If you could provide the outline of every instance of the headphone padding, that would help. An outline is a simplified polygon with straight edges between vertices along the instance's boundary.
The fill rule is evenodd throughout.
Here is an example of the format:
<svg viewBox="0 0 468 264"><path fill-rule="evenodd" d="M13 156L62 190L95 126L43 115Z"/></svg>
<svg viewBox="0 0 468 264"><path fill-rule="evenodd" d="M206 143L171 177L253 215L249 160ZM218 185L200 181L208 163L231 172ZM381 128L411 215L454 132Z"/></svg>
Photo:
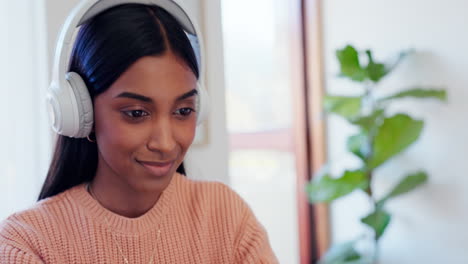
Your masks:
<svg viewBox="0 0 468 264"><path fill-rule="evenodd" d="M90 133L92 129L93 125L93 112L92 101L85 83L79 74L74 72L70 72L66 74L66 78L70 85L75 96L78 110L78 115L77 119L79 123L78 126L78 130L73 137L78 138L82 138L87 137Z"/></svg>

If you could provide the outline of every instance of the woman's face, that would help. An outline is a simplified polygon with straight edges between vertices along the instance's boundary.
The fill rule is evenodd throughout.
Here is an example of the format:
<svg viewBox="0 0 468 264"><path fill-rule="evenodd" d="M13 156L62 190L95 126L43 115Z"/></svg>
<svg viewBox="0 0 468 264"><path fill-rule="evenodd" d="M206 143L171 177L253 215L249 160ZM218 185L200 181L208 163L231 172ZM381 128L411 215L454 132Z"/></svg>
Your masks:
<svg viewBox="0 0 468 264"><path fill-rule="evenodd" d="M139 191L147 191L162 190L168 185L173 174L184 159L186 152L194 138L196 123L196 77L183 60L176 57L171 52L167 52L163 55L143 57L137 61L112 84L108 90L95 97L94 103L95 131L98 148L98 177L104 177L108 180L125 184Z"/></svg>

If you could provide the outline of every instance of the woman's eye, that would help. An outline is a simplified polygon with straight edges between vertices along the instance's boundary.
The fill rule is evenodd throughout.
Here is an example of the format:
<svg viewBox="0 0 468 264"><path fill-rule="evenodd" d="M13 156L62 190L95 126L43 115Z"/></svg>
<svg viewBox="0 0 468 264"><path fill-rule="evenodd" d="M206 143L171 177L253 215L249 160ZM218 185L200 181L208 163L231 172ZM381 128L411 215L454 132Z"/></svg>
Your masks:
<svg viewBox="0 0 468 264"><path fill-rule="evenodd" d="M129 111L124 111L124 115L125 114L129 117L134 118L134 119L143 117L149 115L146 111L142 110L131 110Z"/></svg>
<svg viewBox="0 0 468 264"><path fill-rule="evenodd" d="M195 112L194 109L190 108L181 108L177 110L176 110L175 114L183 116L188 116L192 113Z"/></svg>

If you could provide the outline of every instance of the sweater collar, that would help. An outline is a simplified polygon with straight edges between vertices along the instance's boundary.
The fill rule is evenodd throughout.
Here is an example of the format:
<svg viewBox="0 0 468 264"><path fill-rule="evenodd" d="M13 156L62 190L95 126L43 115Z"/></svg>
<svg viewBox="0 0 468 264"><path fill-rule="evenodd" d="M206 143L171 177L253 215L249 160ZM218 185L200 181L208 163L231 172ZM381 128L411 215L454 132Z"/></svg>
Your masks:
<svg viewBox="0 0 468 264"><path fill-rule="evenodd" d="M69 193L69 198L73 203L77 203L83 210L86 215L91 217L95 221L107 227L111 228L113 232L125 234L131 234L135 235L142 234L149 231L157 229L163 221L165 214L173 200L176 186L183 176L175 172L170 183L162 193L160 197L153 207L144 214L135 218L129 218L115 213L109 210L104 207L90 195L86 189L87 183L81 184L71 189Z"/></svg>

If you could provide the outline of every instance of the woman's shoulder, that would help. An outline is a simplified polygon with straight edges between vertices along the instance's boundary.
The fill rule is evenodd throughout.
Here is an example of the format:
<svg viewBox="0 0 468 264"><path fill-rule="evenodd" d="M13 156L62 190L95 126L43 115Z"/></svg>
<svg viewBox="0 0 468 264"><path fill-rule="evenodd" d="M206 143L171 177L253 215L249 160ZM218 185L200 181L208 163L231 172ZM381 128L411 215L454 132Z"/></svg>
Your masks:
<svg viewBox="0 0 468 264"><path fill-rule="evenodd" d="M51 241L58 225L63 225L63 217L59 216L67 205L68 195L69 190L51 197L40 201L28 208L14 213L2 221L0 221L0 263L6 259L8 260L15 259L15 263L42 263L38 255L41 249L47 248L47 243Z"/></svg>
<svg viewBox="0 0 468 264"><path fill-rule="evenodd" d="M243 200L238 193L234 190L227 184L220 181L212 180L202 180L189 178L185 177L181 177L180 183L181 181L180 187L185 189L187 194L190 196L200 196L208 198L208 199L221 198L221 197L226 198L229 200L243 202ZM214 200L220 200L216 199Z"/></svg>
<svg viewBox="0 0 468 264"><path fill-rule="evenodd" d="M235 193L228 185L220 181L214 180L198 179L190 178L186 176L180 175L179 180L180 184L179 185L189 189L192 193L197 193L202 191L220 193L227 192L232 194Z"/></svg>
<svg viewBox="0 0 468 264"><path fill-rule="evenodd" d="M181 177L179 188L176 192L179 197L192 205L203 207L203 210L221 212L226 211L237 214L245 214L247 210L250 210L248 205L240 195L225 183L218 181L212 181L191 179L186 177Z"/></svg>
<svg viewBox="0 0 468 264"><path fill-rule="evenodd" d="M60 214L60 210L56 209L62 207L70 190L66 191L49 198L47 198L37 202L28 208L14 213L2 221L0 221L0 242L2 239L11 240L18 238L27 239L47 231L48 225L56 219L58 214Z"/></svg>

